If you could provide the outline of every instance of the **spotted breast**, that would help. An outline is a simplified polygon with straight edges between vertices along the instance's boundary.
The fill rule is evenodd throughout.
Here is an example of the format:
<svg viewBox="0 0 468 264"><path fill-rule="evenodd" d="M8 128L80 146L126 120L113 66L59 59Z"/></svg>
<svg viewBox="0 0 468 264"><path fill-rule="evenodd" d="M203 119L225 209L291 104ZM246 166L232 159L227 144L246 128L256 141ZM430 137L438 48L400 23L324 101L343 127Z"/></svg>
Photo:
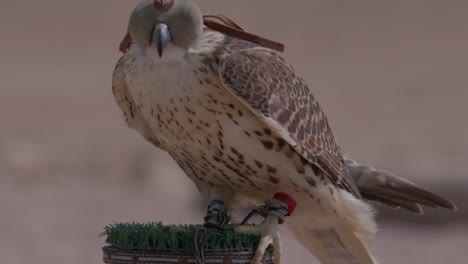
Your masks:
<svg viewBox="0 0 468 264"><path fill-rule="evenodd" d="M223 35L209 31L201 44L187 56L176 47L168 48L164 58L156 60L150 58L158 54L142 50L136 45L130 47L126 60L134 62L126 66L126 79L137 107L163 146L199 188L206 186L225 190L234 189L245 193L250 196L270 197L274 192L282 191L304 195L314 198L315 188L328 184L326 178L320 176L319 169L301 157L288 142L278 136L278 132L262 123L246 106L242 104L227 90L223 86L218 75L217 69L219 61L215 58L214 51L224 39Z"/></svg>

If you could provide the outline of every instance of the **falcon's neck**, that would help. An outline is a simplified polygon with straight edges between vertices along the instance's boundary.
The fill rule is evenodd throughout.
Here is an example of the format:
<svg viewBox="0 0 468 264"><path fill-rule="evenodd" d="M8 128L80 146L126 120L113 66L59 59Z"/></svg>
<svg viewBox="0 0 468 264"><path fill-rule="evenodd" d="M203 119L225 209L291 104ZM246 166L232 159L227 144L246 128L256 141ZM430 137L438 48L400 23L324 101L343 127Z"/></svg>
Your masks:
<svg viewBox="0 0 468 264"><path fill-rule="evenodd" d="M160 59L155 45L142 50L137 44L131 45L127 53L126 78L128 83L132 91L136 87L146 86L145 90L150 90L157 91L154 84L158 84L157 93L161 95L177 94L188 87L192 87L194 84L203 83L208 79L212 80L217 78L218 74L217 70L222 56L226 51L224 46L226 38L224 34L212 31L205 31L204 36L196 47L186 50L180 48L174 45L167 46ZM204 89L196 89L201 91Z"/></svg>
<svg viewBox="0 0 468 264"><path fill-rule="evenodd" d="M162 57L159 57L157 50L155 46L151 46L147 48L144 52L145 57L155 64L170 64L185 63L185 62L190 51L182 49L176 46L171 44L165 48Z"/></svg>
<svg viewBox="0 0 468 264"><path fill-rule="evenodd" d="M191 90L192 95L203 92L204 88L198 86L209 80L216 82L218 66L221 57L224 51L223 46L225 36L220 33L209 31L204 33L203 37L197 46L188 50L182 49L174 45L167 46L163 52L161 59L155 46L151 46L145 49L135 44L130 47L127 53L126 74L126 78L132 93L135 92L136 97L147 92L158 94L160 100L166 100L171 97L187 93L192 88L196 87L201 88Z"/></svg>

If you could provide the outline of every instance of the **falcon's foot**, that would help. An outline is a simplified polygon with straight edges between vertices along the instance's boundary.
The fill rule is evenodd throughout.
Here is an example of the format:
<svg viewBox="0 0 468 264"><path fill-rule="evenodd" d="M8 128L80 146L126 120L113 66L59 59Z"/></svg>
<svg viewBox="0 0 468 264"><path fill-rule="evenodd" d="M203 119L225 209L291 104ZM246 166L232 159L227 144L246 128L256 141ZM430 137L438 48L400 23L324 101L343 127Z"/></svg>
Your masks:
<svg viewBox="0 0 468 264"><path fill-rule="evenodd" d="M263 221L260 225L239 225L234 228L235 231L239 233L249 234L260 235L261 239L251 263L254 264L258 264L262 263L263 257L267 248L271 245L273 246L274 262L276 264L280 263L282 251L280 239L279 230L280 219L276 216L272 215L268 215Z"/></svg>
<svg viewBox="0 0 468 264"><path fill-rule="evenodd" d="M209 228L223 229L226 225L230 222L231 216L226 207L225 206L224 201L217 199L213 199L209 204L208 209L204 218L204 227Z"/></svg>
<svg viewBox="0 0 468 264"><path fill-rule="evenodd" d="M223 200L218 199L214 199L210 201L206 214L204 218L204 222L203 226L195 229L194 238L194 253L198 263L205 263L205 258L203 250L204 246L206 242L207 235L213 232L222 233L225 227L230 221L231 217L227 209Z"/></svg>
<svg viewBox="0 0 468 264"><path fill-rule="evenodd" d="M277 264L281 263L282 249L279 232L279 225L283 223L286 216L291 215L296 205L295 199L283 193L276 193L274 198L266 201L264 206L257 208L253 213L261 215L265 217L260 225L249 225L245 224L253 214L250 214L241 224L234 227L234 230L239 233L260 235L261 238L253 259L251 263L256 264L262 263L262 260L266 250L271 244L273 247L273 251L274 263Z"/></svg>

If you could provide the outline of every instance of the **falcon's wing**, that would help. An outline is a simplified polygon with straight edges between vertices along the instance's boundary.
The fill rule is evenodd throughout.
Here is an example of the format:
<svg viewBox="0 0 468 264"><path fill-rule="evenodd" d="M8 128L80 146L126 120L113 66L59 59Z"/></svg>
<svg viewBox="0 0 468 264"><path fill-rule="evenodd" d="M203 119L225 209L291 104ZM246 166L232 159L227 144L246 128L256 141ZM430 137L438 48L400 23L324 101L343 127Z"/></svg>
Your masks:
<svg viewBox="0 0 468 264"><path fill-rule="evenodd" d="M126 122L129 127L134 129L140 132L146 140L147 140L157 147L161 148L160 142L153 134L151 129L141 114L136 105L128 89L128 86L125 79L125 74L124 70L125 66L126 57L125 55L120 58L114 70L112 80L112 91L117 104L122 111Z"/></svg>
<svg viewBox="0 0 468 264"><path fill-rule="evenodd" d="M245 105L261 120L293 147L304 159L320 168L322 174L329 178L334 184L350 192L349 196L361 197L357 188L345 169L342 152L335 140L325 116L321 108L303 79L282 58L272 51L262 48L252 48L239 50L230 46L226 47L226 53L221 56L219 73L224 86ZM369 238L373 235L375 227L369 209L363 204L351 215L346 215L345 221L314 222L315 214L308 210L297 212L295 216L289 219L289 226L301 243L324 264L347 264L352 263L375 264L376 262L369 247ZM356 217L360 220L349 220Z"/></svg>
<svg viewBox="0 0 468 264"><path fill-rule="evenodd" d="M452 210L456 210L456 206L450 201L438 195L426 190L417 187L412 183L405 179L397 176L385 171L378 170L370 166L362 165L351 159L345 158L345 163L350 175L356 183L363 197L366 199L378 202L393 208L403 208L416 213L422 213L423 211L420 205L424 205L437 208L444 208Z"/></svg>
<svg viewBox="0 0 468 264"><path fill-rule="evenodd" d="M314 164L336 185L348 191L360 199L360 194L352 179L342 170L344 166L342 152L335 140L330 128L326 117L305 81L297 74L295 70L278 55L270 50L262 48L250 48L232 52L221 56L219 74L225 87L256 114L265 123L280 133L284 140L294 147L305 159Z"/></svg>

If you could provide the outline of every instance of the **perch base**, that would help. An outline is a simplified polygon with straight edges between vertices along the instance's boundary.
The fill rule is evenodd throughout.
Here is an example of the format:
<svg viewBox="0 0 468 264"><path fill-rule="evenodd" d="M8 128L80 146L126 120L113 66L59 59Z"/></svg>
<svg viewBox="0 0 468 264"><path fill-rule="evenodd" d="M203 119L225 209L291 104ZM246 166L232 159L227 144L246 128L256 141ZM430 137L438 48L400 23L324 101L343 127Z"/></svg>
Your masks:
<svg viewBox="0 0 468 264"><path fill-rule="evenodd" d="M103 247L103 260L105 264L163 264L178 263L182 264L191 263L197 263L195 256L191 254L167 252L147 251L133 251L125 250L110 246ZM208 264L212 263L233 264L250 264L254 255L254 251L245 251L243 252L205 252L205 263ZM274 264L271 247L266 251L262 264Z"/></svg>

